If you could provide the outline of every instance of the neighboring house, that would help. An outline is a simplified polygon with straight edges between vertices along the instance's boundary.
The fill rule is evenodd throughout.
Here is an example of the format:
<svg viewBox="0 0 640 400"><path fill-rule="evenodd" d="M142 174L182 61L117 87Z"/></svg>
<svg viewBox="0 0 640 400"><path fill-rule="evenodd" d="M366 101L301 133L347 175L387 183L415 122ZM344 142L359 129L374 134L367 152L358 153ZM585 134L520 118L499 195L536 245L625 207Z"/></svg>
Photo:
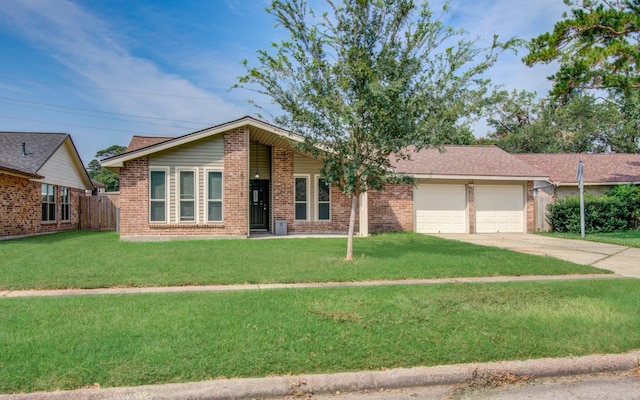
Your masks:
<svg viewBox="0 0 640 400"><path fill-rule="evenodd" d="M556 200L579 195L577 172L579 162L583 161L583 179L585 192L598 195L605 193L615 186L626 184L640 184L640 154L619 154L615 153L603 154L515 154L517 158L537 168L547 175L548 179L534 181L534 189L537 200L536 231L546 231L551 228L546 220L546 206Z"/></svg>
<svg viewBox="0 0 640 400"><path fill-rule="evenodd" d="M29 235L73 229L79 228L79 197L93 190L93 186L69 134L59 133L0 132L0 237Z"/></svg>
<svg viewBox="0 0 640 400"><path fill-rule="evenodd" d="M347 231L350 209L349 201L339 190L326 184L320 175L321 163L296 149L302 137L251 117L243 118L176 138L134 137L126 153L102 161L102 165L120 175L120 238L244 236L262 232L275 232L285 222L289 233L343 233ZM547 178L544 174L496 147L466 147L450 146L440 150L426 150L413 154L412 160L395 163L397 171L415 177L417 185L398 184L388 185L382 192L372 191L361 196L361 210L355 226L362 236L372 232L395 230L414 230L420 232L524 232L533 230L533 181Z"/></svg>

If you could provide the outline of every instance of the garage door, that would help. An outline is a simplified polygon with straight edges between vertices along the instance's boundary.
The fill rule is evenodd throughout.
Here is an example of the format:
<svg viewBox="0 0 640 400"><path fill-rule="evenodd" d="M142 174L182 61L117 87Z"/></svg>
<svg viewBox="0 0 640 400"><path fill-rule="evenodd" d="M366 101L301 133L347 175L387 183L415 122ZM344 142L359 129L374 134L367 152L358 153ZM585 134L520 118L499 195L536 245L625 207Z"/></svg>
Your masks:
<svg viewBox="0 0 640 400"><path fill-rule="evenodd" d="M465 185L449 185L423 184L417 186L414 190L414 207L416 232L423 233L465 233L467 224L466 197Z"/></svg>
<svg viewBox="0 0 640 400"><path fill-rule="evenodd" d="M524 232L524 210L523 187L516 185L475 185L474 198L476 225L476 233L482 233L511 232Z"/></svg>

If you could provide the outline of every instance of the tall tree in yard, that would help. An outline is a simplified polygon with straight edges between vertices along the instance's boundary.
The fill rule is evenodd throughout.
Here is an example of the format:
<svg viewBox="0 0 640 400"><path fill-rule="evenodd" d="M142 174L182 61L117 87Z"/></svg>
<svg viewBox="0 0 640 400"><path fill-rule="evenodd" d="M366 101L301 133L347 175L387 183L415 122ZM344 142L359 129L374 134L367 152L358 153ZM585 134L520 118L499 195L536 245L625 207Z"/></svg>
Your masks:
<svg viewBox="0 0 640 400"><path fill-rule="evenodd" d="M273 44L272 49L258 51L258 66L251 67L245 59L246 73L235 87L245 87L269 96L285 112L274 119L278 124L304 136L305 140L301 148L323 162L322 175L332 185L340 189L350 200L351 206L346 259L351 261L354 228L360 194L368 190L380 190L387 183L403 180L391 169L391 157L406 158L408 144L420 148L443 145L448 139L459 140L459 136L490 101L492 92L489 82L479 76L496 61L498 54L514 42L499 43L495 37L491 46L479 49L474 42L457 37L465 33L445 26L439 17L435 17L426 2L417 7L412 0L344 0L343 4L327 1L329 11L320 15L313 12L304 0L273 1L267 11L290 36L289 40Z"/></svg>

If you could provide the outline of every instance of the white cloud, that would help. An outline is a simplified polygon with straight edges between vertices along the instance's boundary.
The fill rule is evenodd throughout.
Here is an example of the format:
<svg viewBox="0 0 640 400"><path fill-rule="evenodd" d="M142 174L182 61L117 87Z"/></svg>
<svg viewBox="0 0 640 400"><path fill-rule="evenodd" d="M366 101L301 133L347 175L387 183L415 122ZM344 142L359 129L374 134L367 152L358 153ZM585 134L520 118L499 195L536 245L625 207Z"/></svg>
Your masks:
<svg viewBox="0 0 640 400"><path fill-rule="evenodd" d="M242 107L226 102L221 96L207 92L181 77L163 72L158 66L148 60L133 56L122 45L117 33L113 33L107 24L71 2L66 0L27 0L20 2L5 2L0 12L18 32L36 46L50 52L51 56L84 79L80 84L104 88L123 89L131 92L99 90L87 95L97 104L109 104L113 109L124 113L174 119L216 123L246 114ZM133 92L160 93L172 95L177 97L147 95ZM167 134L168 129L158 128L159 134ZM186 133L173 130L170 134Z"/></svg>

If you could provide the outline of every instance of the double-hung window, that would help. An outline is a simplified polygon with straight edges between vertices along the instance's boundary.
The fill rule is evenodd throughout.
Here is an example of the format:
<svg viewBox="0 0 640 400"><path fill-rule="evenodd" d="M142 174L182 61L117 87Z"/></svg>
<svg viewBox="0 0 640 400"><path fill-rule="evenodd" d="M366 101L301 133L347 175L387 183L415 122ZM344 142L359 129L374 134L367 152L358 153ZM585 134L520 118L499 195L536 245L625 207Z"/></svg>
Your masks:
<svg viewBox="0 0 640 400"><path fill-rule="evenodd" d="M180 222L195 222L196 220L195 214L196 208L196 174L194 170L181 170L178 172L179 178L179 218Z"/></svg>
<svg viewBox="0 0 640 400"><path fill-rule="evenodd" d="M66 187L62 187L60 195L61 199L61 218L60 216L61 221L69 221L70 219L70 189Z"/></svg>
<svg viewBox="0 0 640 400"><path fill-rule="evenodd" d="M150 222L166 222L167 220L166 213L167 215L167 182L166 184L167 176L167 170L150 170L150 192L149 196L150 202Z"/></svg>
<svg viewBox="0 0 640 400"><path fill-rule="evenodd" d="M308 176L294 176L294 204L295 202L294 208L295 220L299 220L301 221L308 220L309 198L309 181Z"/></svg>
<svg viewBox="0 0 640 400"><path fill-rule="evenodd" d="M317 203L316 212L318 221L328 221L331 219L330 206L330 186L325 180L318 176L316 180L316 193Z"/></svg>
<svg viewBox="0 0 640 400"><path fill-rule="evenodd" d="M42 199L41 203L42 215L42 222L49 222L56 221L56 186L47 184L41 184L41 193Z"/></svg>
<svg viewBox="0 0 640 400"><path fill-rule="evenodd" d="M223 179L222 172L218 171L207 171L207 222L219 222L223 221Z"/></svg>

